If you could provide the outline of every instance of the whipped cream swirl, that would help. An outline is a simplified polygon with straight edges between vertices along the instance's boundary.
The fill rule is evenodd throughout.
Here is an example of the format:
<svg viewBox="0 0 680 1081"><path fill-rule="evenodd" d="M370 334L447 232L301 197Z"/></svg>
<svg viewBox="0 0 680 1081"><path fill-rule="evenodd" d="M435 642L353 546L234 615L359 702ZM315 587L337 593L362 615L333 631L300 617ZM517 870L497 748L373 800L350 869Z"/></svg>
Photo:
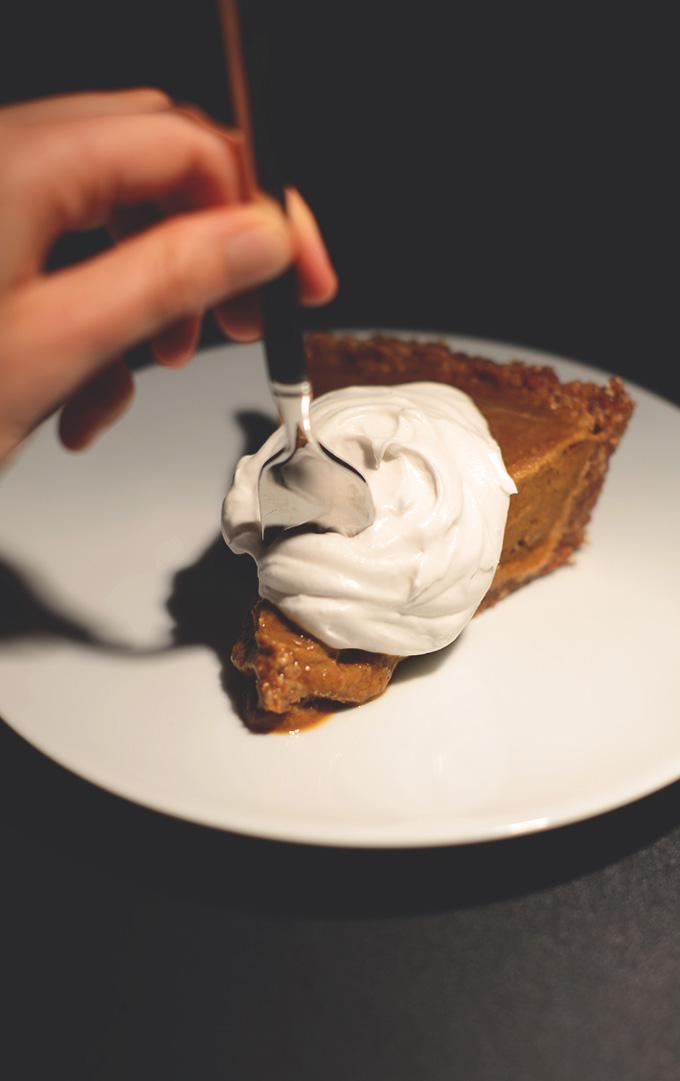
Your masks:
<svg viewBox="0 0 680 1081"><path fill-rule="evenodd" d="M280 428L256 454L241 459L223 509L223 535L234 553L248 552L257 561L260 595L275 604L292 622L333 648L351 648L404 656L432 652L452 642L462 631L490 587L500 555L510 496L516 490L482 414L466 394L447 385L417 382L394 387L352 387L328 393L312 403L312 423L317 436L331 451L357 468L368 480L376 512L374 524L350 539L335 533L282 534L269 548L262 545L258 498L258 479L263 463L284 444Z"/></svg>

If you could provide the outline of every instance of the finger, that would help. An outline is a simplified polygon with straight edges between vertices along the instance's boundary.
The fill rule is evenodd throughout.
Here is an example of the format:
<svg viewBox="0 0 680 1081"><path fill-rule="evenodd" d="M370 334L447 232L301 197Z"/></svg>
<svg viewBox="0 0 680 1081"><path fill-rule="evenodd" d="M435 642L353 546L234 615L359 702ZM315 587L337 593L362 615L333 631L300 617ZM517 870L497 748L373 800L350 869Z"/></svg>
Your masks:
<svg viewBox="0 0 680 1081"><path fill-rule="evenodd" d="M176 106L176 112L180 115L184 115L203 127L224 142L234 163L238 177L237 195L238 201L250 201L259 194L252 190L251 173L245 135L240 129L226 126L216 121L195 106L181 104Z"/></svg>
<svg viewBox="0 0 680 1081"><path fill-rule="evenodd" d="M189 362L196 350L200 336L201 317L188 317L163 330L149 344L156 360L165 366L182 366ZM116 213L109 224L109 231L114 238L119 241L134 235L163 220L157 209L153 207L138 207Z"/></svg>
<svg viewBox="0 0 680 1081"><path fill-rule="evenodd" d="M200 336L200 319L184 320L163 332L150 343L152 351L158 362L166 366L183 366L191 359L197 347ZM113 239L119 240L132 235L163 219L166 213L177 209L167 201L161 206L146 206L117 209L107 225ZM203 112L192 106L180 106L176 110L219 136L226 144L234 162L239 197L244 192L245 158L243 137L241 132L225 128L213 121ZM249 329L240 329L244 322L244 316L239 320L234 319L235 331L232 335L240 340L252 340L259 336L259 308L256 302L251 301L243 306L250 313L245 320Z"/></svg>
<svg viewBox="0 0 680 1081"><path fill-rule="evenodd" d="M13 211L2 216L4 255L15 281L38 273L46 255L58 236L70 230L105 224L114 208L156 203L169 198L184 208L215 206L234 200L238 187L238 171L225 141L187 119L169 112L122 117L90 118L47 126L40 139L39 154L33 136L15 140L5 202Z"/></svg>
<svg viewBox="0 0 680 1081"><path fill-rule="evenodd" d="M6 388L13 401L15 416L30 406L30 415L23 414L25 430L76 390L84 378L96 372L107 360L135 343L152 338L173 323L218 305L227 296L243 294L262 282L279 276L292 260L295 247L285 218L269 204L240 205L201 211L171 219L82 264L37 279L15 291L5 299L5 355L12 358L12 385Z"/></svg>
<svg viewBox="0 0 680 1081"><path fill-rule="evenodd" d="M286 208L294 230L298 247L296 265L299 286L299 298L301 303L307 306L320 306L331 300L337 291L338 280L315 218L309 207L297 190L289 188L286 192Z"/></svg>
<svg viewBox="0 0 680 1081"><path fill-rule="evenodd" d="M57 120L69 120L112 115L128 115L164 111L172 108L172 101L165 93L154 88L136 88L122 91L77 93L57 96L11 105L3 109L2 118L14 124L34 124Z"/></svg>
<svg viewBox="0 0 680 1081"><path fill-rule="evenodd" d="M121 417L128 410L134 395L134 386L132 376L122 359L118 358L81 387L65 405L60 415L58 428L61 441L69 450L80 450L91 444L95 437Z"/></svg>
<svg viewBox="0 0 680 1081"><path fill-rule="evenodd" d="M307 306L318 306L330 301L337 291L337 277L315 219L310 209L296 190L292 189L286 192L287 209L296 238L297 256L298 296L301 303ZM257 340L262 334L261 309L257 295L249 294L228 300L214 310L215 319L222 331L235 341L246 342Z"/></svg>
<svg viewBox="0 0 680 1081"><path fill-rule="evenodd" d="M113 239L119 240L138 232L172 214L190 208L182 200L180 191L179 197L173 194L165 198L158 198L154 203L114 208L106 224L108 230ZM218 138L224 145L228 153L231 166L231 189L229 195L231 201L252 201L244 195L245 154L243 137L240 132L225 128L212 121L198 110L182 106L174 110L176 114L189 117L212 136Z"/></svg>
<svg viewBox="0 0 680 1081"><path fill-rule="evenodd" d="M184 320L162 332L149 344L157 361L165 366L182 366L189 362L196 350L200 337L201 319ZM116 241L135 234L162 220L164 216L179 209L167 199L162 206L139 206L116 209L108 222L109 233ZM201 110L191 105L178 105L176 110L216 135L226 143L234 163L239 197L244 195L245 189L244 177L246 172L244 138L240 131L226 128L213 120ZM236 306L234 314L231 318L232 331L225 331L237 340L250 341L260 336L260 324L259 305L255 297L239 298L233 302Z"/></svg>
<svg viewBox="0 0 680 1081"><path fill-rule="evenodd" d="M161 364L167 367L181 367L188 363L194 355L200 339L201 317L189 317L173 324L154 337L151 343L151 349L156 360Z"/></svg>
<svg viewBox="0 0 680 1081"><path fill-rule="evenodd" d="M225 335L237 342L252 342L262 337L262 315L258 292L251 292L232 299L215 308L213 314L218 325Z"/></svg>

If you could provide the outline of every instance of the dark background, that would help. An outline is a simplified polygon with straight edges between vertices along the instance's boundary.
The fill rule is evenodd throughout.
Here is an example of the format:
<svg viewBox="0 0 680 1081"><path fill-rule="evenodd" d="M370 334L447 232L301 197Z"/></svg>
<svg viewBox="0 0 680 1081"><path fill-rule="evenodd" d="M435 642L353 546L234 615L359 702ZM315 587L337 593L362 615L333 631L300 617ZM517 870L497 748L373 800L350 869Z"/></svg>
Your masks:
<svg viewBox="0 0 680 1081"><path fill-rule="evenodd" d="M398 327L480 336L555 352L622 375L670 397L677 393L675 329L677 230L672 162L677 130L677 90L669 5L621 5L497 3L453 4L425 0L412 6L370 1L247 0L246 15L271 44L268 97L270 128L287 181L299 185L318 216L339 273L342 289L332 306L305 316L309 327ZM24 6L13 4L4 18L1 96L7 101L72 90L154 84L227 120L229 107L216 10L211 0L124 0L110 5L43 2ZM60 251L62 259L84 251L83 238ZM210 325L205 340L216 340Z"/></svg>
<svg viewBox="0 0 680 1081"><path fill-rule="evenodd" d="M106 794L50 762L0 723L0 988L4 996L0 1073L10 1081L153 1081L674 1081L680 1074L680 783L617 812L542 835L495 843L410 852L335 851L240 838L172 820ZM418 3L259 2L248 5L273 31L271 115L282 165L315 209L340 274L342 291L329 309L305 315L310 326L400 327L494 338L561 354L622 375L678 401L676 332L676 188L670 169L677 130L670 8L602 4ZM0 97L7 101L72 90L153 84L227 119L226 83L214 8L206 1L77 4L5 4L0 33ZM54 263L83 256L104 242L100 235L61 244Z"/></svg>

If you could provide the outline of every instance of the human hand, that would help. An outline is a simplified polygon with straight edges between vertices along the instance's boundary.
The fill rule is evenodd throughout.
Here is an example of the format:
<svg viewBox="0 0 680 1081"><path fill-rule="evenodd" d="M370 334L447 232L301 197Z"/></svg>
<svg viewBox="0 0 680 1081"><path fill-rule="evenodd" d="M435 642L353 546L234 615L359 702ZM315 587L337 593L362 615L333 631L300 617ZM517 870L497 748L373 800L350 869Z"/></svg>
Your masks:
<svg viewBox="0 0 680 1081"><path fill-rule="evenodd" d="M160 91L144 90L56 98L0 109L0 462L48 415L61 407L60 436L67 447L80 450L124 412L133 397L133 380L121 354L131 346L149 338L157 361L170 367L188 363L198 342L202 313L211 308L224 333L245 342L259 336L259 315L253 289L296 263L301 304L323 304L335 294L336 278L311 211L295 191L287 192L287 217L265 196L243 202L238 140L194 110L175 106ZM52 247L61 234L106 225L118 242L112 249L74 266L48 274L43 267Z"/></svg>

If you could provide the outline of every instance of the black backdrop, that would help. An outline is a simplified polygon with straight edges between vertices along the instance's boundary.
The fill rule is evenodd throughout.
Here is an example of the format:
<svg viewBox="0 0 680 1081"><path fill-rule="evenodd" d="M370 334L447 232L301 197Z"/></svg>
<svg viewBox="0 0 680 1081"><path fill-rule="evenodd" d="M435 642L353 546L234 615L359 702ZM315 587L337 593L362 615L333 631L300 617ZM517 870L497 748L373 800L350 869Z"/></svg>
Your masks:
<svg viewBox="0 0 680 1081"><path fill-rule="evenodd" d="M269 105L272 126L286 178L300 187L317 213L341 279L340 295L329 308L305 315L309 326L397 327L481 336L555 352L615 372L678 400L675 330L675 200L671 169L677 126L670 20L658 6L500 3L455 4L425 0L409 6L373 1L247 0L248 12L272 40ZM72 90L153 84L226 120L229 112L217 17L212 0L123 0L107 6L40 2L7 6L2 37L2 98L7 101ZM73 240L61 246L55 261L79 257L101 238ZM206 341L214 340L217 332L208 324Z"/></svg>

